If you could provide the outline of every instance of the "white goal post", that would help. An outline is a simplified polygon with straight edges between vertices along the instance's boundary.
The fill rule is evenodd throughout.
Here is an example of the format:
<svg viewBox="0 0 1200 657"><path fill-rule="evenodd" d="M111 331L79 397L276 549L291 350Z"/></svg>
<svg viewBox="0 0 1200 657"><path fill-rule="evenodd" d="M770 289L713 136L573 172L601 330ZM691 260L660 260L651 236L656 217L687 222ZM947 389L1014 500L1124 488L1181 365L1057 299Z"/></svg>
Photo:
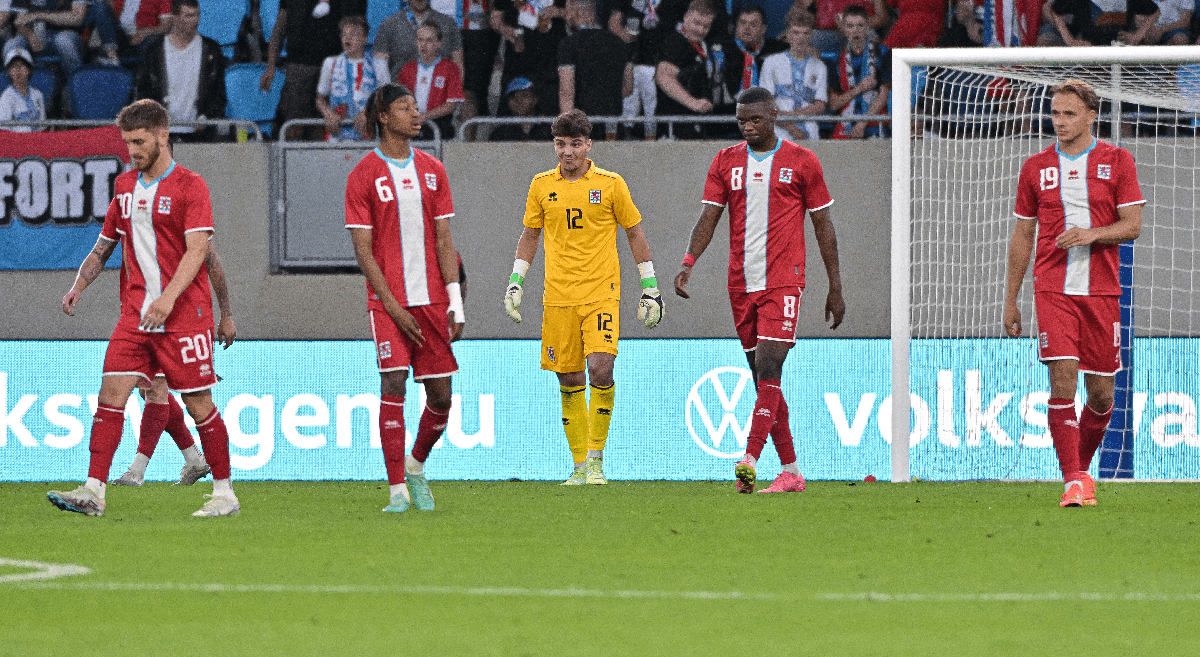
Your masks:
<svg viewBox="0 0 1200 657"><path fill-rule="evenodd" d="M1141 236L1127 252L1129 324L1124 331L1131 360L1134 338L1200 338L1200 224L1194 218L1200 199L1200 122L1200 48L1193 46L1083 47L1077 48L898 49L892 52L891 329L892 384L890 423L892 482L906 482L915 477L941 479L1048 479L1046 464L1053 457L1044 428L1044 368L1036 359L1033 341L1003 338L1001 328L1005 267L1017 178L1022 161L1054 142L1047 122L1048 88L1073 77L1089 81L1104 102L1096 127L1100 137L1133 152L1146 203ZM1159 411L1143 438L1162 460L1144 467L1138 478L1198 478L1200 465L1200 446L1195 392L1173 392L1185 383L1139 382L1142 392L1133 393L1132 376L1144 376L1136 363L1116 385L1127 382L1125 415L1134 433L1153 407ZM1188 342L1155 366L1163 378L1172 378L1172 366L1197 379L1198 362L1186 362L1196 347ZM1026 336L1035 334L1029 273L1020 297ZM1132 476L1132 432L1122 453L1106 456L1125 477ZM984 393L990 378L997 393L990 402Z"/></svg>

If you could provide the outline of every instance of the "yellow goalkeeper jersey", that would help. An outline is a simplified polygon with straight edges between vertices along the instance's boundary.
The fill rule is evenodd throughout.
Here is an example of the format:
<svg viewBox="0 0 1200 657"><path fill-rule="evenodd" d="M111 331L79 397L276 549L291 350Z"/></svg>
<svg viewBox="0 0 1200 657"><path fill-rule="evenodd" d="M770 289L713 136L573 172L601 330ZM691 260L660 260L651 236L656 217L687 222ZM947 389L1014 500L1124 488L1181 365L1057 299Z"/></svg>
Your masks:
<svg viewBox="0 0 1200 657"><path fill-rule="evenodd" d="M587 304L602 300L620 298L620 270L616 244L616 227L631 228L643 219L631 198L628 186L619 174L597 167L588 159L589 169L583 177L573 182L564 179L558 168L538 174L531 182L523 224L527 227L543 229L546 256L543 304L547 306L571 306Z"/></svg>

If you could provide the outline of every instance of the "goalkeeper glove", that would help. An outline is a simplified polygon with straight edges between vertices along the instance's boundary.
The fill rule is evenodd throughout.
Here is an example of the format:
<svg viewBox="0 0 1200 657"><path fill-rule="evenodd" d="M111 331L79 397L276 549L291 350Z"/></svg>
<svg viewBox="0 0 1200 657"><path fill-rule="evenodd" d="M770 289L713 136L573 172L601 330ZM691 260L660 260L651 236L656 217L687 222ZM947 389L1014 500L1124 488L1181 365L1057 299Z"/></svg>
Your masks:
<svg viewBox="0 0 1200 657"><path fill-rule="evenodd" d="M504 298L504 302L506 313L516 322L521 322L522 318L518 310L517 310L521 303L523 295L523 290L522 285L524 280L524 276L531 263L518 259L514 263L513 271L510 277L510 283L508 287Z"/></svg>
<svg viewBox="0 0 1200 657"><path fill-rule="evenodd" d="M658 325L663 318L664 306L657 285L652 261L648 261L638 264L641 276L642 292L638 307L637 318L644 323L646 327L652 328Z"/></svg>

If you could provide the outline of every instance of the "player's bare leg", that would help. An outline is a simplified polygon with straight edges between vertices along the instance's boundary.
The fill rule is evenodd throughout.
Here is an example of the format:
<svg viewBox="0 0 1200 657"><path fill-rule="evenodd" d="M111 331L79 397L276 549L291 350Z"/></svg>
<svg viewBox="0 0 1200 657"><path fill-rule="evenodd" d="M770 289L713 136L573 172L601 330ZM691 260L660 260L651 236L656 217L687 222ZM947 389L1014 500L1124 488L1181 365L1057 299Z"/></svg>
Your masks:
<svg viewBox="0 0 1200 657"><path fill-rule="evenodd" d="M1048 403L1047 419L1052 439L1059 461L1064 483L1064 491L1059 506L1083 506L1083 483L1080 475L1080 439L1079 420L1075 408L1075 396L1078 380L1078 361L1070 358L1047 361L1051 391Z"/></svg>
<svg viewBox="0 0 1200 657"><path fill-rule="evenodd" d="M423 379L426 395L426 406L422 413L412 453L405 459L405 475L412 505L419 511L434 510L434 500L428 481L424 475L424 465L433 447L445 431L452 401L452 388L450 376Z"/></svg>
<svg viewBox="0 0 1200 657"><path fill-rule="evenodd" d="M46 494L50 502L62 510L98 516L103 514L105 507L106 484L113 457L120 442L124 424L124 409L130 395L142 377L135 375L105 375L103 379L89 440L90 460L88 478L83 485L72 491L51 491Z"/></svg>
<svg viewBox="0 0 1200 657"><path fill-rule="evenodd" d="M226 426L212 399L210 390L205 390L181 394L186 409L196 423L205 455L212 469L213 481L213 492L202 508L192 515L199 517L207 517L233 515L240 511L240 504L231 486L230 473L229 440Z"/></svg>
<svg viewBox="0 0 1200 657"><path fill-rule="evenodd" d="M587 449L590 433L588 409L586 398L586 389L587 379L586 370L577 372L557 373L560 387L563 427L572 456L574 468L572 474L562 485L586 485L586 471Z"/></svg>
<svg viewBox="0 0 1200 657"><path fill-rule="evenodd" d="M1083 505L1096 505L1095 483L1088 471L1095 454L1104 439L1111 419L1113 409L1115 377L1095 374L1084 374L1084 381L1087 392L1087 401L1083 408L1079 421L1079 458L1080 476L1083 492Z"/></svg>
<svg viewBox="0 0 1200 657"><path fill-rule="evenodd" d="M404 415L405 387L408 369L381 372L381 402L379 418L379 428L389 487L389 504L382 511L397 513L407 511L411 500L405 479L405 424Z"/></svg>
<svg viewBox="0 0 1200 657"><path fill-rule="evenodd" d="M586 356L590 384L588 426L589 432L585 465L585 483L593 485L603 485L607 483L603 470L603 451L606 445L615 397L615 383L613 375L616 355L604 352L594 352Z"/></svg>

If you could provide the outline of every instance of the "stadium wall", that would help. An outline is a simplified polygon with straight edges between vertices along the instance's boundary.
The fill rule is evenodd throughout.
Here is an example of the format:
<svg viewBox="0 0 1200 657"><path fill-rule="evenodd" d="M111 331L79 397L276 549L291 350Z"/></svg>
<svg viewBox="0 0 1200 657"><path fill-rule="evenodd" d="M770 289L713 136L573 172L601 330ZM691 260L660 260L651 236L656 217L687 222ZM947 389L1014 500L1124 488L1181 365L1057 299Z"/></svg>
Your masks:
<svg viewBox="0 0 1200 657"><path fill-rule="evenodd" d="M179 163L204 175L212 192L218 248L227 273L240 340L356 340L369 338L362 276L345 274L271 274L269 263L270 145L246 144L211 145L180 144L175 152ZM592 154L597 165L623 174L645 219L644 228L655 254L659 282L667 302L665 322L651 332L636 322L634 303L624 303L623 337L724 338L733 336L725 285L728 242L725 219L692 278L690 300L681 300L671 292L673 278L699 212L705 174L716 150L728 144L716 142L597 143ZM504 314L500 298L510 271L530 177L555 165L553 151L548 144L447 144L444 156L456 200L455 240L467 264L469 281L467 338L536 339L540 329L541 253L527 280L525 322L516 325ZM834 198L833 217L837 228L848 317L835 334L824 328L825 273L809 226L808 301L801 313L801 337L887 337L890 149L887 141L813 143ZM117 271L106 271L85 293L74 318L62 314L59 302L75 278L75 271L0 271L0 340L107 340L116 319ZM638 288L637 272L623 235L617 237L623 268L623 288L628 299ZM344 180L329 181L329 194L342 196ZM328 220L341 224L341 215Z"/></svg>

